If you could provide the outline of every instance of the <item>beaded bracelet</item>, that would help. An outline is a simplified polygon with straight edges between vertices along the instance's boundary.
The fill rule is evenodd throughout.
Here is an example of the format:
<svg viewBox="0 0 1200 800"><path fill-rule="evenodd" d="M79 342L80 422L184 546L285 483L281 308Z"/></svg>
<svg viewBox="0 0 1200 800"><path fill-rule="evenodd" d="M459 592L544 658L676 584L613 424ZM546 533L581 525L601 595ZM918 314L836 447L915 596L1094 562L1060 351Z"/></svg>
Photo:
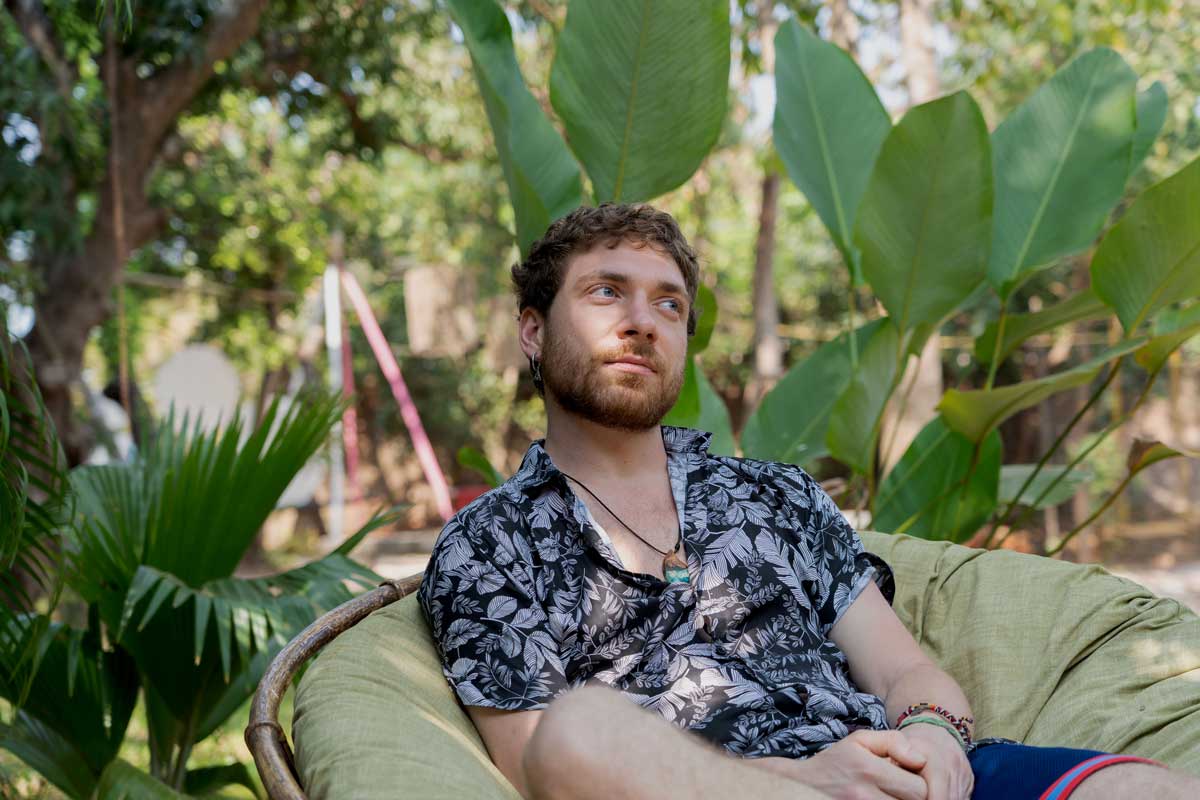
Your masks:
<svg viewBox="0 0 1200 800"><path fill-rule="evenodd" d="M968 743L964 741L962 734L950 723L943 719L936 717L922 716L924 717L910 717L896 727L897 730L902 730L906 727L916 724L931 724L943 728L952 734L965 753L968 749Z"/></svg>
<svg viewBox="0 0 1200 800"><path fill-rule="evenodd" d="M956 729L967 746L971 744L972 736L971 728L974 724L973 718L967 716L956 717L940 706L927 703L918 703L908 707L897 719L896 723L897 729L904 720L917 713L926 712L932 713L945 720Z"/></svg>

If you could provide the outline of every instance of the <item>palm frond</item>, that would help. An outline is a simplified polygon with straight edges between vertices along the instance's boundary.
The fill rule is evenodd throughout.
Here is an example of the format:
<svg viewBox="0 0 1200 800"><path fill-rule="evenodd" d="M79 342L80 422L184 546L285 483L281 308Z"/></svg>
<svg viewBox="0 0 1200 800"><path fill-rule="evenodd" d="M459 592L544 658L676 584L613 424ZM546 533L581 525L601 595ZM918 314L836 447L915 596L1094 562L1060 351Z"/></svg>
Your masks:
<svg viewBox="0 0 1200 800"><path fill-rule="evenodd" d="M73 796L87 796L91 791L75 792L86 770L92 784L118 752L135 705L139 685L135 666L126 653L101 650L96 634L59 623L38 624L35 619L25 615L14 622L20 628L23 647L39 652L40 662L24 704L6 733L7 738L2 744ZM10 697L18 690L10 683L0 683L0 695Z"/></svg>
<svg viewBox="0 0 1200 800"><path fill-rule="evenodd" d="M17 619L31 613L38 598L46 598L51 609L56 605L61 589L61 550L57 544L64 518L69 512L65 457L37 386L30 357L22 342L10 340L4 316L0 313L0 682L27 687L38 667L37 651L21 646L34 643L39 639L17 634L25 628ZM25 700L23 690L12 698L18 706Z"/></svg>
<svg viewBox="0 0 1200 800"><path fill-rule="evenodd" d="M161 482L160 501L145 531L145 564L173 574L193 587L231 574L292 479L323 444L342 412L345 401L338 394L315 392L296 399L286 406L277 398L252 430L247 431L240 417L223 429L204 433L198 419L190 427L186 420L178 433L169 419L144 457L148 473Z"/></svg>
<svg viewBox="0 0 1200 800"><path fill-rule="evenodd" d="M227 578L210 581L199 588L193 588L173 574L145 565L138 568L125 600L116 633L117 641L126 642L131 634L143 632L156 617L170 615L177 618L176 629L186 626L192 633L192 662L198 666L205 655L206 644L214 630L223 676L229 681L235 653L240 663L246 663L258 652L276 650L319 615L354 596L346 583L365 588L375 585L382 579L369 569L337 552L299 568L277 575L251 579Z"/></svg>

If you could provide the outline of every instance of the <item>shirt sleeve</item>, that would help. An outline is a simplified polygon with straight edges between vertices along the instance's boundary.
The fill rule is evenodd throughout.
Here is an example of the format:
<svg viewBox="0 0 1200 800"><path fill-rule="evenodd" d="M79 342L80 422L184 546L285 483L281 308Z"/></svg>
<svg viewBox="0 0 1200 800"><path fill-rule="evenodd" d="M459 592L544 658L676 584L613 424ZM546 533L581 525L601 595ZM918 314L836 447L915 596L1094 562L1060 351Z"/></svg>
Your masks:
<svg viewBox="0 0 1200 800"><path fill-rule="evenodd" d="M814 602L822 634L826 636L867 586L880 573L876 566L885 562L864 550L861 539L834 502L815 479L798 467L789 467L784 477L790 485L787 494L797 500L801 529L810 538L815 576ZM889 567L885 578L891 579Z"/></svg>
<svg viewBox="0 0 1200 800"><path fill-rule="evenodd" d="M496 527L501 524L485 505L469 507L449 522L439 536L417 596L440 658L443 674L463 704L508 710L541 710L568 685L555 638L551 635L546 610L535 596L532 574L532 553L522 533Z"/></svg>

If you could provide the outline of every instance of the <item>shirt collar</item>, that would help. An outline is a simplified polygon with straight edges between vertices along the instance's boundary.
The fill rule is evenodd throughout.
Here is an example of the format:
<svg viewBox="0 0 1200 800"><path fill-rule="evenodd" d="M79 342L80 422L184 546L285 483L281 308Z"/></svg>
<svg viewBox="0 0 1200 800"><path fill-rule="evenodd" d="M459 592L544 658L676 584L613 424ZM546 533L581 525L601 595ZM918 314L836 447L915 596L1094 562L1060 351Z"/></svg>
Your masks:
<svg viewBox="0 0 1200 800"><path fill-rule="evenodd" d="M508 484L517 491L526 492L541 486L561 474L545 450L543 437L531 443L516 473L509 479ZM661 425L660 429L665 449L669 456L690 453L706 454L709 446L712 435L705 431L677 426Z"/></svg>

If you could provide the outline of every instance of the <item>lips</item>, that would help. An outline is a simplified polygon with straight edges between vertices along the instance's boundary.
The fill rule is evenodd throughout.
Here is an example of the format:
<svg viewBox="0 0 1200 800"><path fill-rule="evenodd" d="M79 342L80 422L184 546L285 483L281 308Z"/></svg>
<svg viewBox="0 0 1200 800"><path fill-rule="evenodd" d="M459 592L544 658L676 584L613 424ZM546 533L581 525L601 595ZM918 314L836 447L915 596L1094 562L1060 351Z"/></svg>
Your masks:
<svg viewBox="0 0 1200 800"><path fill-rule="evenodd" d="M647 359L635 356L626 356L619 359L607 362L608 365L623 371L631 372L639 374L654 374L656 371L652 363Z"/></svg>

